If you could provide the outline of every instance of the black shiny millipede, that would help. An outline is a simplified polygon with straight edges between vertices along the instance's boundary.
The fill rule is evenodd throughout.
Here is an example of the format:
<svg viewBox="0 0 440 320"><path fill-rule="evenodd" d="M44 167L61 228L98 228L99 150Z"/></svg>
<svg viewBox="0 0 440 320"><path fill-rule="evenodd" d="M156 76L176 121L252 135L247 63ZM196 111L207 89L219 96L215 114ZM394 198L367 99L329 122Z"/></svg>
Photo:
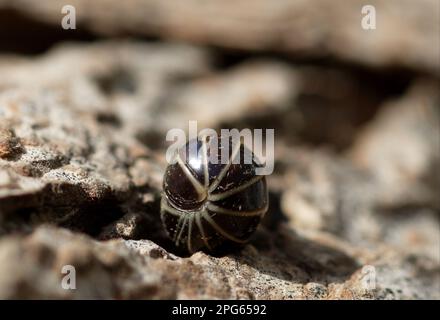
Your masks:
<svg viewBox="0 0 440 320"><path fill-rule="evenodd" d="M190 253L200 250L206 250L211 252L229 245L241 245L246 243L254 232L267 211L268 205L268 197L265 176L256 174L256 169L261 165L252 152L241 143L233 143L230 137L211 139L207 137L197 139L195 143L197 152L189 152L191 141L176 152L174 164L169 164L165 172L163 183L163 194L161 204L161 219L168 235L177 247L185 248ZM227 163L221 164L221 150L227 148ZM246 157L250 157L251 161L245 161Z"/></svg>

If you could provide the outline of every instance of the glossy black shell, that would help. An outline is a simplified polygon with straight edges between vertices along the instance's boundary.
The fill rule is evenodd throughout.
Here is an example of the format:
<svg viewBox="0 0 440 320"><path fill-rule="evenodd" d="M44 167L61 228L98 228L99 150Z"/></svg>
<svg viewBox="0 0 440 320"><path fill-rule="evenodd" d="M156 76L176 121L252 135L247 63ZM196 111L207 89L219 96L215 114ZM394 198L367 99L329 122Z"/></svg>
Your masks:
<svg viewBox="0 0 440 320"><path fill-rule="evenodd" d="M232 244L238 245L246 243L254 232L267 210L268 204L268 197L265 176L256 174L255 169L261 165L251 151L241 143L233 144L230 137L217 139L200 138L194 141L197 152L190 153L189 142L177 152L175 158L177 162L168 166L164 175L163 188L163 195L161 203L161 216L162 222L169 236L176 246L184 248L191 253L200 250L213 251L220 247ZM221 150L226 147L227 163L221 164Z"/></svg>

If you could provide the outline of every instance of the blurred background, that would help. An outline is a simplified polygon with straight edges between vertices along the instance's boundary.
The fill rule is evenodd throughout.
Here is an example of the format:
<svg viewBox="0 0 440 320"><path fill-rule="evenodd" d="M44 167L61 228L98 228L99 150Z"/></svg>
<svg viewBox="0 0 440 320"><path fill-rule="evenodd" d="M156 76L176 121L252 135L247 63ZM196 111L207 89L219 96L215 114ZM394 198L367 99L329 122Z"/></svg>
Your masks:
<svg viewBox="0 0 440 320"><path fill-rule="evenodd" d="M440 4L438 0L371 0L367 1L237 0L233 1L87 0L0 0L0 298L130 298L389 299L440 299L440 81ZM199 128L275 128L275 171L268 179L271 206L266 219L250 245L223 258L199 253L189 257L175 250L164 234L159 220L159 203L163 171L165 167L166 133L170 128L188 128L188 120L197 120ZM62 265L76 266L77 290L65 290L60 286ZM373 266L375 288L364 288L365 266ZM67 14L74 17L74 29L62 28ZM376 14L365 22L373 7ZM75 10L62 11L67 4ZM370 11L361 11L368 4Z"/></svg>

